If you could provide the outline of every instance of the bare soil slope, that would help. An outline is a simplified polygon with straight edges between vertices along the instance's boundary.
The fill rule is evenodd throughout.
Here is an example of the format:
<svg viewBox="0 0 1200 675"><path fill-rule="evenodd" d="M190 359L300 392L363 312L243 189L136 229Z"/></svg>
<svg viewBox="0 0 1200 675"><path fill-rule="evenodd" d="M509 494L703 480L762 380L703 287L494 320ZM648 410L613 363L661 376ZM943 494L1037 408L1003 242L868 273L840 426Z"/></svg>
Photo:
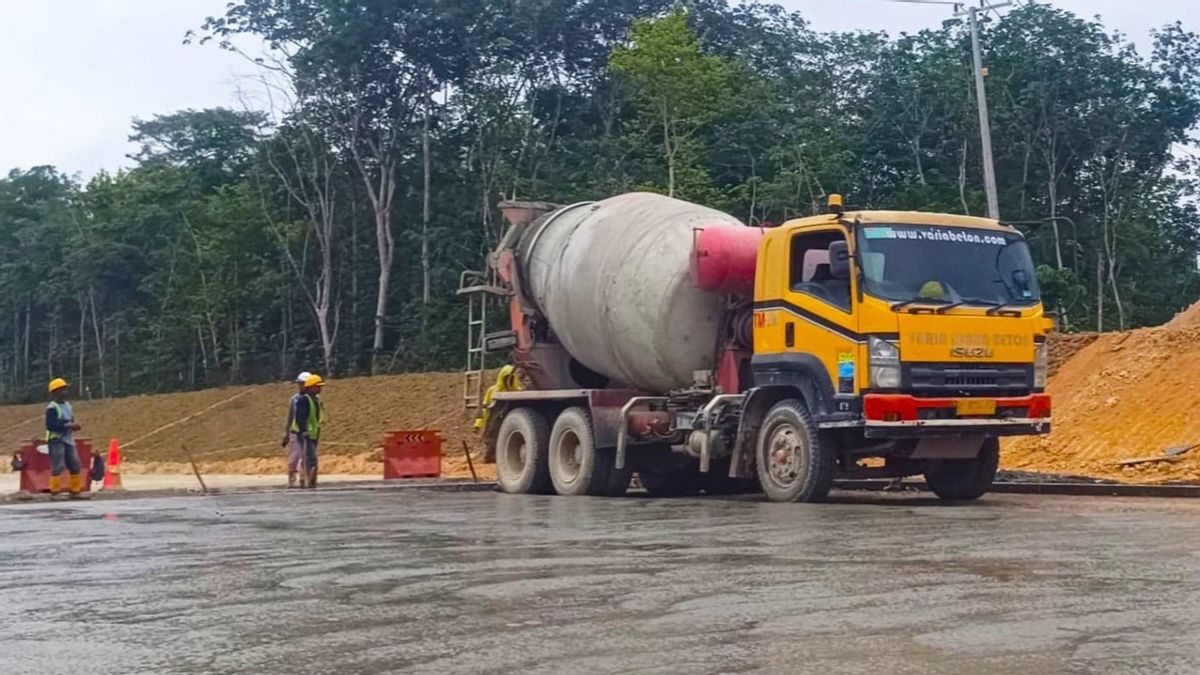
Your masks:
<svg viewBox="0 0 1200 675"><path fill-rule="evenodd" d="M1200 480L1200 449L1186 455L1177 462L1124 469L1112 465L1117 460L1158 454L1166 447L1200 440L1200 307L1196 305L1163 327L1115 334L1052 335L1049 344L1055 431L1050 436L1005 442L1004 464L1007 468L1108 477L1132 481ZM280 442L291 384L277 384L74 403L85 430L81 435L103 448L112 436L122 441L127 472L189 473L184 445L191 449L203 472L231 474L282 474L286 468ZM382 475L380 441L386 430L436 428L443 434L444 472L448 475L467 475L462 441L474 450L479 442L461 408L461 375L454 372L334 380L324 393L329 416L322 445L322 472ZM41 433L44 404L0 407L0 437L7 452ZM493 465L475 465L481 476L494 477Z"/></svg>
<svg viewBox="0 0 1200 675"><path fill-rule="evenodd" d="M73 403L84 430L79 436L91 439L95 447L107 447L108 438L120 438L127 472L190 472L184 447L189 448L203 471L215 473L284 473L284 450L280 447L288 400L295 387L288 383ZM385 431L401 429L438 429L443 435L444 474L461 475L468 473L461 442L474 446L478 442L461 408L462 376L456 373L421 374L355 378L332 381L323 393L328 416L322 438L322 472L382 475L380 441ZM41 433L44 404L0 407L0 434L7 452Z"/></svg>
<svg viewBox="0 0 1200 675"><path fill-rule="evenodd" d="M1200 449L1189 452L1175 461L1120 467L1114 464L1121 460L1160 455L1167 447L1200 443L1200 303L1177 316L1173 321L1161 327L1100 335L1061 366L1048 385L1053 398L1054 432L1047 436L1009 441L1002 456L1005 468L1071 473L1136 482L1200 481Z"/></svg>

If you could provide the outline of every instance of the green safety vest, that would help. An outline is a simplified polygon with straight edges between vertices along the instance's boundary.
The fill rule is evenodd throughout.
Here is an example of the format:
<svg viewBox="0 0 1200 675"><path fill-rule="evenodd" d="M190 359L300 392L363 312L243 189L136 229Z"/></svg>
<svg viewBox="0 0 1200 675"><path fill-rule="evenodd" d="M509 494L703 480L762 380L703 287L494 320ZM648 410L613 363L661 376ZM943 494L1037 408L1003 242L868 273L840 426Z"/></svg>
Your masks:
<svg viewBox="0 0 1200 675"><path fill-rule="evenodd" d="M304 397L308 400L309 406L309 411L306 428L307 435L313 440L318 440L323 416L323 407L320 401L312 396L305 394ZM293 414L293 418L290 429L292 433L300 433L298 421Z"/></svg>
<svg viewBox="0 0 1200 675"><path fill-rule="evenodd" d="M53 408L58 419L61 420L67 419L73 422L73 416L69 404L61 404L57 402L49 402L48 409ZM47 428L45 440L49 442L60 438L64 435L62 432L52 431ZM64 405L65 405L65 414L64 411Z"/></svg>

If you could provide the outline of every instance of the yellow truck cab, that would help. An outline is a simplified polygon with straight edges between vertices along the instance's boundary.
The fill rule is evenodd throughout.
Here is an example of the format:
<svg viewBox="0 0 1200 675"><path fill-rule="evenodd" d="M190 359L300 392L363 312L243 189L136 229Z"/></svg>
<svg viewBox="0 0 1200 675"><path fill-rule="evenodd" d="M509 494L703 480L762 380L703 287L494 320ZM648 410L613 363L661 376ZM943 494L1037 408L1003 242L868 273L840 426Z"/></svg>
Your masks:
<svg viewBox="0 0 1200 675"><path fill-rule="evenodd" d="M856 458L883 457L891 469L876 474L895 476L922 473L938 494L965 499L980 496L995 473L999 436L1048 433L1051 401L1046 393L1046 333L1051 324L1044 316L1035 271L1025 240L1017 230L990 219L930 213L879 211L842 212L835 197L829 214L790 221L763 234L755 277L752 369L755 395L798 388L812 422L841 450L843 473L854 473ZM937 466L949 464L961 472L968 463L980 474L974 484L967 478L939 480ZM766 412L759 443L771 447L771 418ZM768 449L757 456L759 463L772 460Z"/></svg>

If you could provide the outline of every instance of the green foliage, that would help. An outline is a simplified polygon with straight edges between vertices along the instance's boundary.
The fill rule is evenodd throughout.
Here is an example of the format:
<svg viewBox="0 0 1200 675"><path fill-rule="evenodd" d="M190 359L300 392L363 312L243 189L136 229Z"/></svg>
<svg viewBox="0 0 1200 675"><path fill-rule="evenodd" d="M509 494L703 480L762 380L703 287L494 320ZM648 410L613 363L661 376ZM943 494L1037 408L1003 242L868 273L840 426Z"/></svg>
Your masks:
<svg viewBox="0 0 1200 675"><path fill-rule="evenodd" d="M134 167L80 183L48 166L9 172L0 185L0 400L38 399L49 376L69 376L83 395L102 396L278 379L314 367L336 375L459 367L465 338L463 305L454 293L462 269L479 269L505 228L494 205L506 197L573 202L640 188L660 191L721 208L752 224L775 223L814 212L830 192L842 192L851 206L982 214L984 202L968 33L957 21L912 35L852 32L816 33L800 16L773 5L712 0L650 0L354 0L233 0L224 16L206 22L200 41L255 35L277 50L269 72L284 79L289 107L266 114L221 109L176 111L133 122ZM1173 24L1154 32L1152 47L1141 54L1097 22L1044 4L1022 3L982 28L1001 212L1028 236L1047 304L1072 331L1161 323L1200 295L1197 168L1190 156L1200 112L1200 38Z"/></svg>
<svg viewBox="0 0 1200 675"><path fill-rule="evenodd" d="M688 26L686 13L678 10L660 19L634 21L628 46L617 46L610 57L612 71L621 76L631 95L637 112L634 140L636 144L659 143L667 175L665 194L701 201L711 201L715 196L709 187L703 144L695 135L716 119L731 99L731 71L723 59L702 53L698 40Z"/></svg>

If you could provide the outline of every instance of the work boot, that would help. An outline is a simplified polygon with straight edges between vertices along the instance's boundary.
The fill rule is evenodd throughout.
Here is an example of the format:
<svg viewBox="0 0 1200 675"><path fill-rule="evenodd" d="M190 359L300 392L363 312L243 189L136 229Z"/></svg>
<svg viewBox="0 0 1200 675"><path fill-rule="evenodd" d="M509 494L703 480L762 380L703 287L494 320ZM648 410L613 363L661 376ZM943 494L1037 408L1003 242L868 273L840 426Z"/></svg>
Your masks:
<svg viewBox="0 0 1200 675"><path fill-rule="evenodd" d="M292 471L288 475L287 489L295 489L297 486L297 476L296 472Z"/></svg>
<svg viewBox="0 0 1200 675"><path fill-rule="evenodd" d="M83 476L80 474L69 474L69 499L75 500L90 499L90 495L82 493L83 483Z"/></svg>
<svg viewBox="0 0 1200 675"><path fill-rule="evenodd" d="M48 488L50 497L52 499L56 498L59 494L61 486L61 477L57 475L51 475L49 478Z"/></svg>
<svg viewBox="0 0 1200 675"><path fill-rule="evenodd" d="M317 469L313 469L308 472L307 488L315 488L317 484L317 479L318 473Z"/></svg>

